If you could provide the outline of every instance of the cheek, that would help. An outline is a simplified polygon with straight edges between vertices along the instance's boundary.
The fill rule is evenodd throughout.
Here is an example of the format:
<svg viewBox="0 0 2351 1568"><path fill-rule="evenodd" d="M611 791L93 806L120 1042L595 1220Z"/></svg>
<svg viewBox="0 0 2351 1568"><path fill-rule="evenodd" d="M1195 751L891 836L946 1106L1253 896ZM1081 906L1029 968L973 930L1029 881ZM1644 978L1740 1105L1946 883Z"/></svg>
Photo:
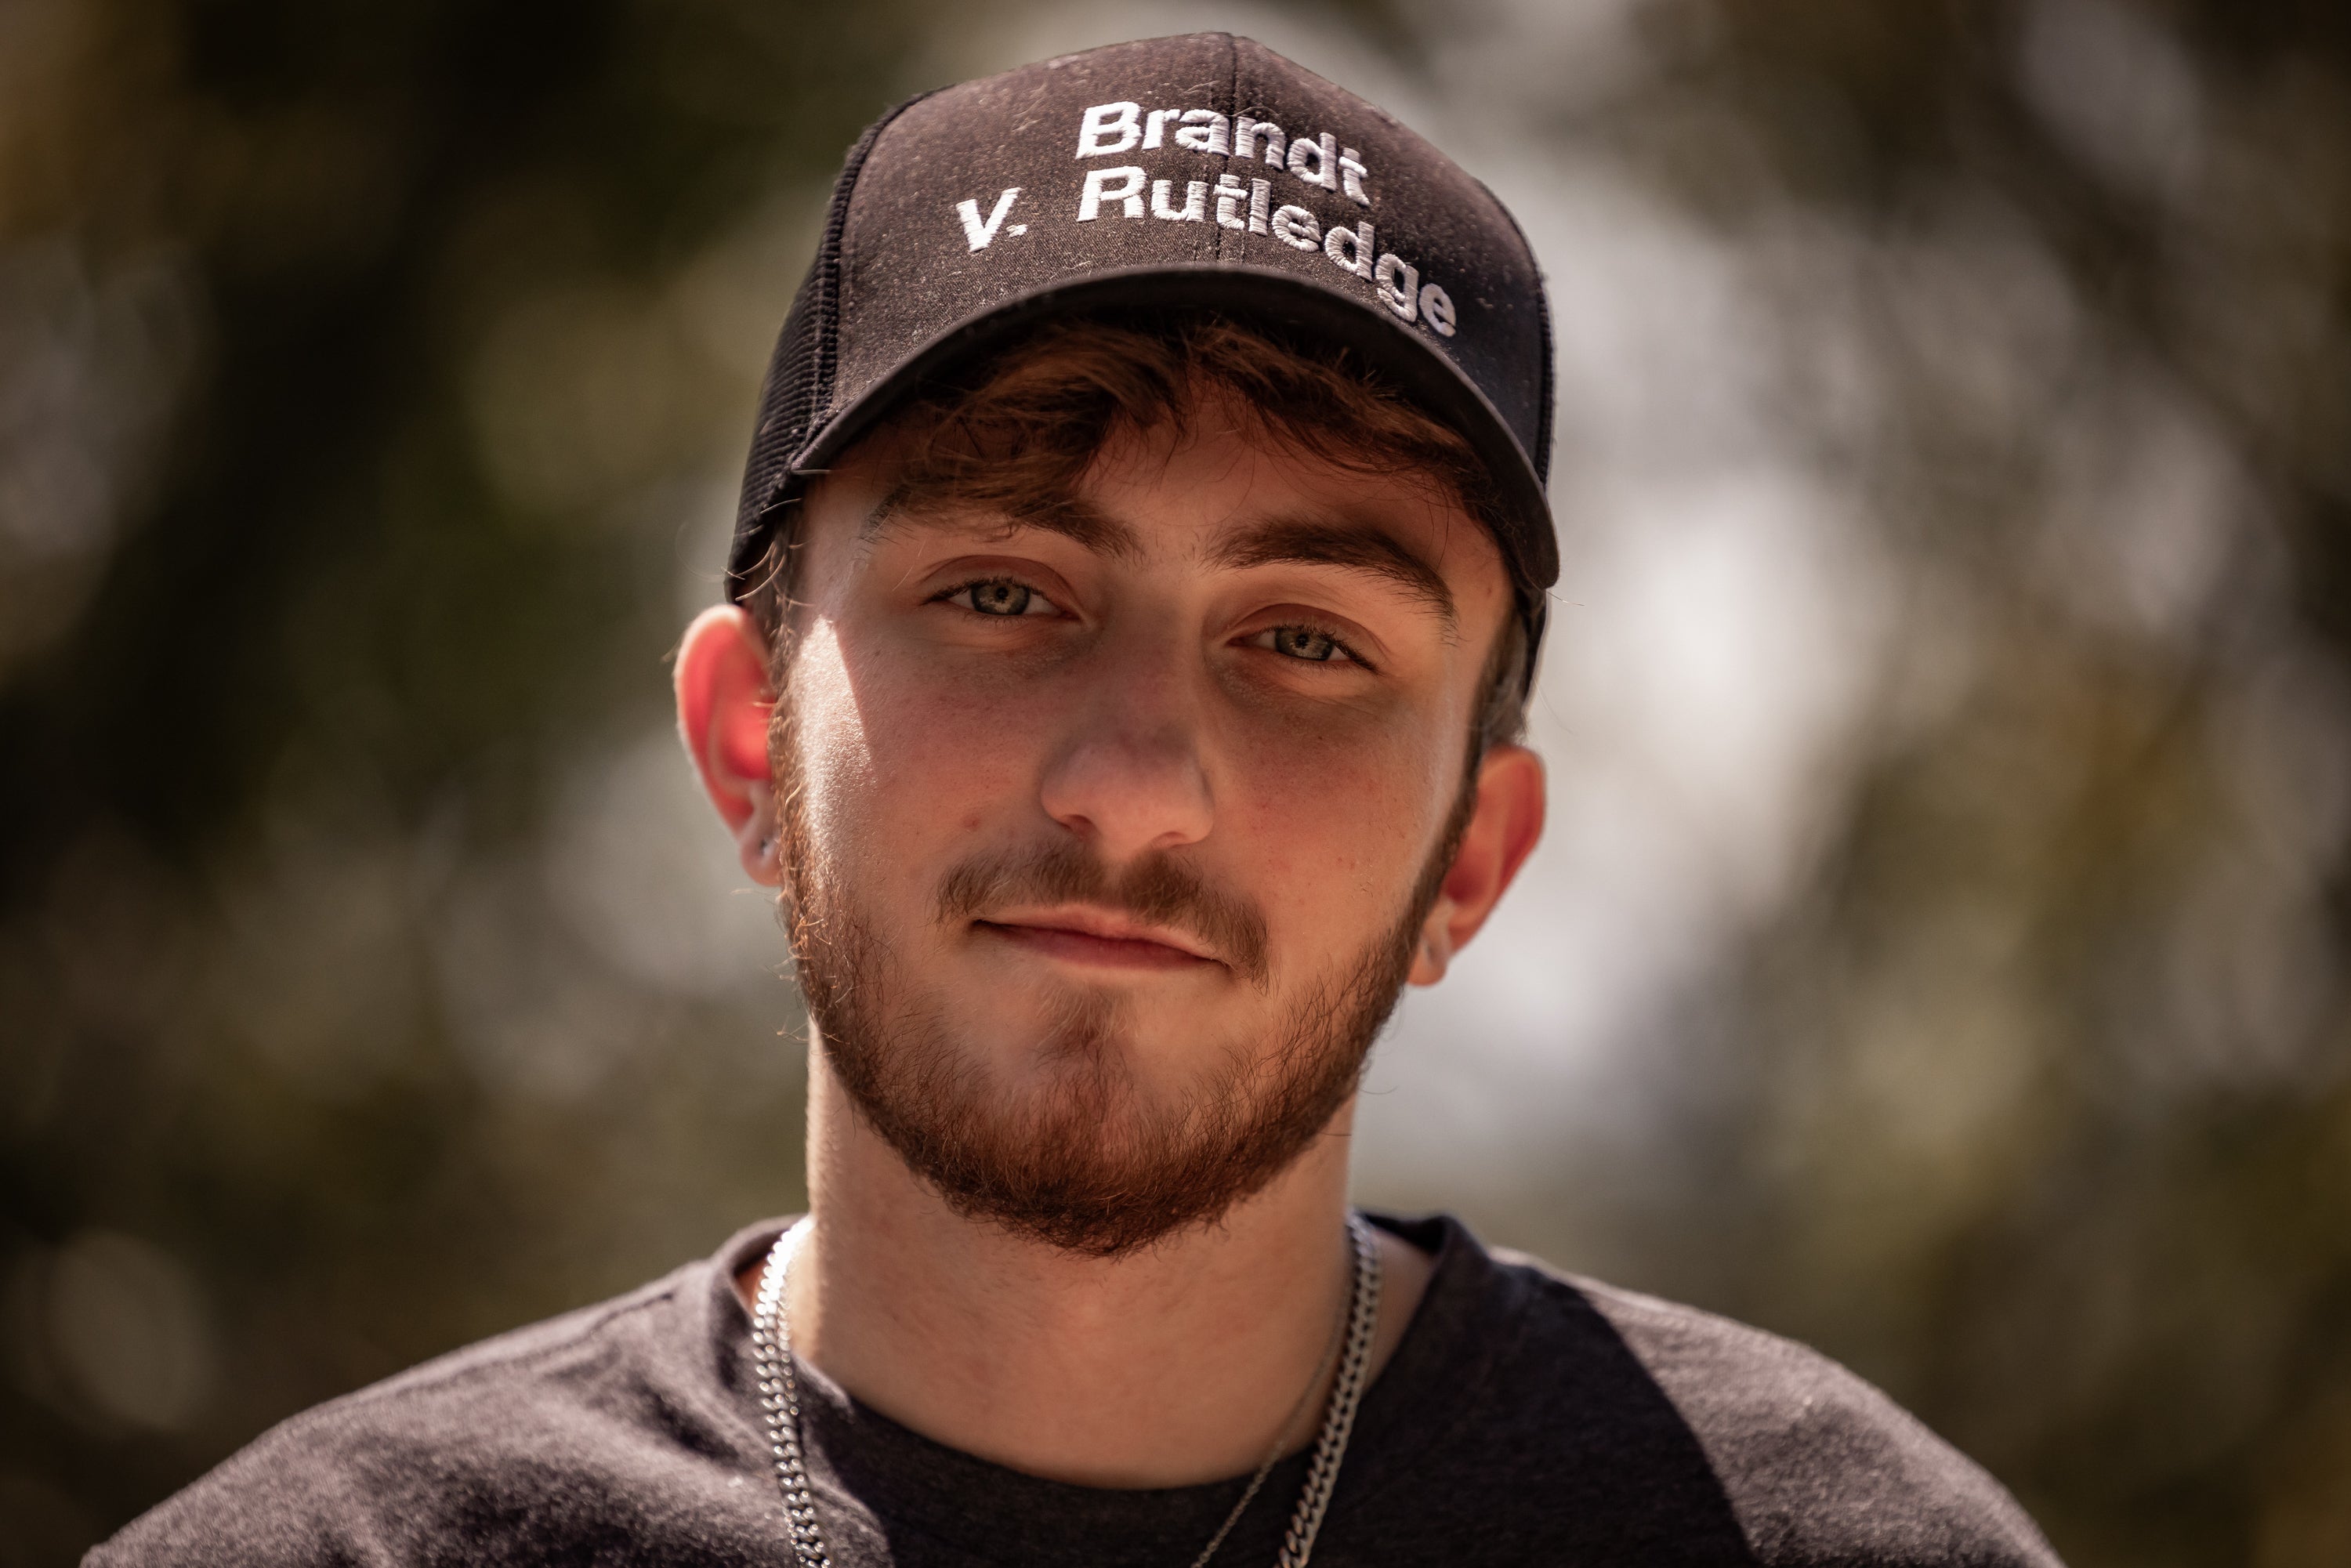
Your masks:
<svg viewBox="0 0 2351 1568"><path fill-rule="evenodd" d="M1231 747L1218 816L1270 919L1293 931L1344 932L1349 946L1362 942L1369 929L1395 918L1440 826L1458 762L1416 717L1394 714L1388 722L1350 733L1323 735L1277 727L1249 734Z"/></svg>
<svg viewBox="0 0 2351 1568"><path fill-rule="evenodd" d="M965 842L1034 779L1035 737L1041 733L1041 716L1024 714L1007 693L975 692L939 678L938 671L849 627L820 622L796 663L794 683L810 820L827 844L861 851L862 873L896 866L926 887L963 852Z"/></svg>
<svg viewBox="0 0 2351 1568"><path fill-rule="evenodd" d="M877 769L870 749L868 727L830 625L819 621L809 627L795 655L787 686L798 798L796 807L818 846L830 857L852 851L863 834Z"/></svg>

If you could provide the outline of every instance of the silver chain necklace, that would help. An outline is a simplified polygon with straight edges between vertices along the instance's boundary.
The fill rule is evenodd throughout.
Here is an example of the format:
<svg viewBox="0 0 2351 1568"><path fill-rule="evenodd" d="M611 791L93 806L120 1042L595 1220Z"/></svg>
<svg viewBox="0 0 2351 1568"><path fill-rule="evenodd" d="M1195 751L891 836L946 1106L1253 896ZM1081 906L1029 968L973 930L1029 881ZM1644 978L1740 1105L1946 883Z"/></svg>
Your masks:
<svg viewBox="0 0 2351 1568"><path fill-rule="evenodd" d="M757 1299L751 1337L758 1390L797 1568L831 1568L809 1481L802 1444L799 1396L783 1297L789 1262L809 1223L806 1219L779 1235L768 1258ZM1305 1568L1330 1500L1365 1385L1382 1281L1377 1246L1366 1222L1351 1211L1347 1219L1353 1270L1343 1353L1303 1489L1290 1519L1277 1568ZM1294 1409L1238 1503L1192 1567L1203 1568L1258 1494L1297 1415ZM1309 1396L1330 1362L1327 1354L1308 1388Z"/></svg>

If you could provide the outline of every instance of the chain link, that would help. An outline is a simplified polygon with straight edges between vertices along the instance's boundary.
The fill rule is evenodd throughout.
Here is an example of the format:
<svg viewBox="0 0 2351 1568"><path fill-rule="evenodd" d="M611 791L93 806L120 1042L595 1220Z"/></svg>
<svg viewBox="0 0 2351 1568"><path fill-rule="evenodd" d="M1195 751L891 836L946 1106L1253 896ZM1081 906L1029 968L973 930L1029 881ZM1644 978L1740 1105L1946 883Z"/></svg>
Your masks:
<svg viewBox="0 0 2351 1568"><path fill-rule="evenodd" d="M801 1226L793 1227L778 1239L763 1274L751 1337L759 1396L795 1559L800 1568L831 1568L816 1512L801 1449L801 1426L798 1381L789 1345L789 1319L782 1301L789 1260Z"/></svg>
<svg viewBox="0 0 2351 1568"><path fill-rule="evenodd" d="M797 1568L831 1568L811 1492L802 1447L799 1390L793 1361L784 1290L790 1260L810 1221L804 1219L778 1237L767 1260L756 1303L751 1339L759 1401ZM1343 1351L1304 1487L1285 1535L1278 1568L1305 1568L1331 1498L1365 1386L1383 1276L1376 1242L1366 1221L1351 1211L1347 1222L1353 1268ZM1271 1465L1271 1455L1195 1566L1207 1563L1255 1495Z"/></svg>
<svg viewBox="0 0 2351 1568"><path fill-rule="evenodd" d="M1356 1410L1365 1387L1382 1282L1377 1246L1366 1221L1351 1211L1348 1222L1355 1265L1346 1345L1303 1492L1293 1513L1279 1562L1280 1568L1305 1568L1323 1519L1352 1432Z"/></svg>

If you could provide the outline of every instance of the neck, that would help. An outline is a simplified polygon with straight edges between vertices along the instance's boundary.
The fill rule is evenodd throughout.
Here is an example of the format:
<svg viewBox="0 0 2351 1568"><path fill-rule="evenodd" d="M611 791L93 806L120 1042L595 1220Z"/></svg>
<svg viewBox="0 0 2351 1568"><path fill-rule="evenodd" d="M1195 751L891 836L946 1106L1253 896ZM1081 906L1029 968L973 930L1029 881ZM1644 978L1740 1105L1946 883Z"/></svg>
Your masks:
<svg viewBox="0 0 2351 1568"><path fill-rule="evenodd" d="M1132 1255L1106 1260L1073 1254L957 1215L854 1112L818 1049L810 1050L808 1177L814 1226L792 1265L787 1297L795 1351L867 1406L938 1442L1030 1474L1100 1487L1162 1487L1218 1479L1250 1471L1278 1437L1291 1449L1312 1439L1325 1388L1309 1389L1346 1308L1351 1275L1344 1217L1352 1102L1290 1168L1213 1225L1188 1228ZM1383 1233L1384 1301L1373 1356L1374 1373L1395 1348L1428 1276L1427 1259ZM758 1284L756 1270L740 1281L747 1297ZM1305 1413L1280 1432L1304 1396Z"/></svg>

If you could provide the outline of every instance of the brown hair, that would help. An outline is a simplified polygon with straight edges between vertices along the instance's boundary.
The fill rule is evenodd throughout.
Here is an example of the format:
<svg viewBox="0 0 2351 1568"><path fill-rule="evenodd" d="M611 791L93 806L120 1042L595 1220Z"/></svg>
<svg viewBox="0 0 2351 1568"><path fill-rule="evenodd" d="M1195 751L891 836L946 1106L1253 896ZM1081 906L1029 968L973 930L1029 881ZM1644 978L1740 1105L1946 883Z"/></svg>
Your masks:
<svg viewBox="0 0 2351 1568"><path fill-rule="evenodd" d="M1499 497L1485 465L1461 434L1412 404L1342 345L1285 341L1214 315L1162 319L1081 318L1046 326L960 380L940 379L911 396L884 428L907 438L892 495L896 505L946 499L1038 515L1071 504L1085 470L1114 434L1170 425L1181 435L1210 387L1228 392L1273 441L1343 468L1420 484L1454 501L1499 538ZM1491 746L1517 741L1523 733L1528 639L1523 619L1512 611L1486 661L1468 748L1471 770ZM778 671L788 655L798 530L779 528L743 602L758 625Z"/></svg>

